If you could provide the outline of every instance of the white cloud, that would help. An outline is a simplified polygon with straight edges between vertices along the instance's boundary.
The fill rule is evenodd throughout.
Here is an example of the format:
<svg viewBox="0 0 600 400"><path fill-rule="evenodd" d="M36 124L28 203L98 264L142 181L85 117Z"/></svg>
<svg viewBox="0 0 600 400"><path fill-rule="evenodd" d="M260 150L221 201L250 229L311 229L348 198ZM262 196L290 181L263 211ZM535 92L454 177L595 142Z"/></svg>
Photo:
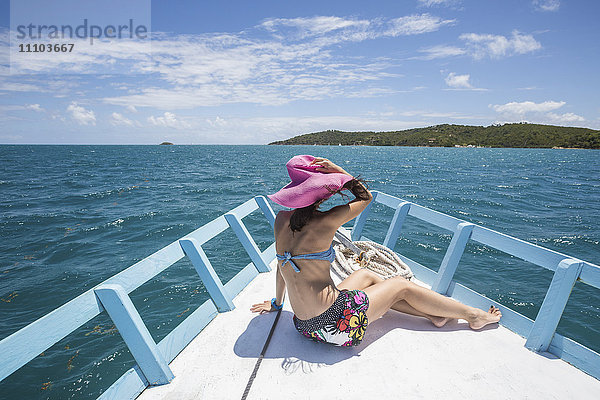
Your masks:
<svg viewBox="0 0 600 400"><path fill-rule="evenodd" d="M38 104L28 104L24 107L26 107L26 109L31 110L38 112L44 112L45 110Z"/></svg>
<svg viewBox="0 0 600 400"><path fill-rule="evenodd" d="M500 35L468 33L462 34L458 37L466 43L468 53L476 59L480 59L488 56L492 58L497 58L519 54L523 54L537 50L541 48L541 44L534 39L532 35L521 34L515 30L510 38Z"/></svg>
<svg viewBox="0 0 600 400"><path fill-rule="evenodd" d="M433 60L432 59L448 57L461 55L466 54L466 50L454 46L439 45L435 46L418 50L418 51L422 53L426 53L426 55L413 57L411 59Z"/></svg>
<svg viewBox="0 0 600 400"><path fill-rule="evenodd" d="M551 121L552 120L555 123L563 123L565 124L577 122L584 122L585 118L579 115L572 113L554 114L556 113L548 113L547 115Z"/></svg>
<svg viewBox="0 0 600 400"><path fill-rule="evenodd" d="M315 100L340 97L383 96L394 92L385 81L398 75L391 71L398 66L388 57L357 57L353 52L337 51L346 43L423 34L441 29L455 21L423 13L394 18L380 18L362 19L349 17L323 16L267 19L257 26L238 33L177 34L152 32L152 59L134 48L136 42L116 41L109 45L99 42L93 46L82 46L79 52L57 57L53 54L37 53L25 64L17 66L33 74L59 70L63 73L82 73L102 65L113 65L115 70L141 74L152 73L151 85L116 85L114 91L101 99L107 103L124 107L131 113L141 107L155 107L162 111L237 103L280 105L299 100ZM40 91L37 85L6 83L5 90ZM73 86L53 89L39 80L46 90L56 96L72 95ZM73 79L75 85L87 79L82 77ZM8 30L0 31L0 36L8 38ZM120 87L128 88L127 92L115 89ZM8 40L0 46L8 48Z"/></svg>
<svg viewBox="0 0 600 400"><path fill-rule="evenodd" d="M461 75L451 72L446 76L445 81L448 86L449 87L442 90L458 90L481 91L487 91L488 89L474 87L470 81L470 74L465 74ZM441 73L443 74L446 72L442 69Z"/></svg>
<svg viewBox="0 0 600 400"><path fill-rule="evenodd" d="M139 122L131 120L125 117L121 114L116 112L111 113L111 118L110 123L115 126L127 126L131 127L136 126L140 126Z"/></svg>
<svg viewBox="0 0 600 400"><path fill-rule="evenodd" d="M5 91L28 92L38 92L42 91L40 87L35 85L25 83L9 82L2 82L0 85L0 90Z"/></svg>
<svg viewBox="0 0 600 400"><path fill-rule="evenodd" d="M335 30L352 27L363 29L367 27L371 23L367 20L353 20L332 16L315 16L317 17L281 18L268 19L261 23L260 26L272 32L277 32L283 27L288 27L297 29L301 38L312 36L319 36Z"/></svg>
<svg viewBox="0 0 600 400"><path fill-rule="evenodd" d="M151 53L150 40L142 43L138 40L128 39L113 40L107 41L103 40L97 41L91 47L87 39L72 38L68 41L73 44L75 50L71 52L41 52L21 53L10 48L8 41L4 42L0 39L0 46L4 48L0 55L10 54L10 66L6 72L22 74L35 74L39 73L56 75L69 74L95 74L100 79L110 76L115 73L120 74L140 73L151 64ZM45 43L50 43L50 39L40 39L36 42ZM13 32L16 38L17 32Z"/></svg>
<svg viewBox="0 0 600 400"><path fill-rule="evenodd" d="M213 120L209 119L206 119L206 122L210 125L214 127L221 127L227 125L227 121L218 116Z"/></svg>
<svg viewBox="0 0 600 400"><path fill-rule="evenodd" d="M510 102L503 105L490 105L491 108L500 113L522 115L526 113L535 112L546 112L554 110L559 108L566 104L564 101L557 102L555 101L546 101L541 103L537 103L529 101L525 101L521 102Z"/></svg>
<svg viewBox="0 0 600 400"><path fill-rule="evenodd" d="M187 128L191 128L190 124L177 118L176 115L170 112L165 112L163 116L156 116L158 117L152 116L148 117L148 121L153 125L166 127L178 129Z"/></svg>
<svg viewBox="0 0 600 400"><path fill-rule="evenodd" d="M418 0L419 6L429 7L443 5L450 5L456 2L455 0Z"/></svg>
<svg viewBox="0 0 600 400"><path fill-rule="evenodd" d="M348 42L364 41L379 38L421 34L437 30L454 21L424 14L391 19L360 20L335 17L319 17L265 20L258 28L271 34L267 39L251 37L246 33L230 34L179 35L157 34L152 43L153 60L152 71L160 76L162 85L143 88L134 93L104 98L107 103L124 106L149 107L170 110L237 103L249 103L267 105L279 105L298 100L315 100L338 97L369 96L390 94L391 90L385 85L377 86L378 82L397 76L387 70L396 66L384 58L363 59L334 56L332 47Z"/></svg>
<svg viewBox="0 0 600 400"><path fill-rule="evenodd" d="M536 8L537 9L543 11L558 11L558 10L560 6L560 0L533 0L533 4Z"/></svg>
<svg viewBox="0 0 600 400"><path fill-rule="evenodd" d="M443 20L438 17L432 16L428 14L422 14L420 15L413 15L397 18L390 21L390 27L385 31L385 35L393 36L404 35L413 35L426 33L436 31L445 25L454 23L456 20Z"/></svg>
<svg viewBox="0 0 600 400"><path fill-rule="evenodd" d="M24 105L0 105L0 112L13 111L20 111L29 110L39 112L43 112L46 110L43 108L38 104L26 104Z"/></svg>
<svg viewBox="0 0 600 400"><path fill-rule="evenodd" d="M57 113L52 113L51 116L52 120L59 120L63 122L66 122L66 118L63 116Z"/></svg>
<svg viewBox="0 0 600 400"><path fill-rule="evenodd" d="M501 35L470 33L460 34L459 39L465 42L465 47L461 47L448 45L438 45L417 50L425 55L408 58L412 59L429 60L462 55L468 55L476 59L481 59L485 57L496 58L506 57L518 54L523 54L535 51L542 47L540 43L534 39L532 35L522 34L515 30L510 37Z"/></svg>
<svg viewBox="0 0 600 400"><path fill-rule="evenodd" d="M448 24L452 24L456 20L447 20L425 13L423 14L416 14L390 19L359 20L342 18L333 16L320 16L300 18L288 18L267 19L259 26L273 33L280 39L304 39L308 37L323 37L329 34L324 40L317 39L316 44L321 45L327 45L347 41L361 41L369 39L375 39L380 37L421 34L435 31ZM291 34L286 29L294 30Z"/></svg>
<svg viewBox="0 0 600 400"><path fill-rule="evenodd" d="M445 79L446 84L450 87L455 88L465 88L469 89L474 88L469 81L470 77L470 74L459 75L455 73L451 72Z"/></svg>
<svg viewBox="0 0 600 400"><path fill-rule="evenodd" d="M95 114L93 111L85 109L84 107L80 106L75 102L73 102L67 107L67 111L71 113L71 117L81 125L96 125L96 120Z"/></svg>
<svg viewBox="0 0 600 400"><path fill-rule="evenodd" d="M586 121L584 117L571 112L560 114L551 112L564 106L567 103L563 101L546 101L538 103L527 101L521 102L511 102L501 105L490 105L488 106L501 114L507 120L504 122L519 122L523 121L536 123L551 124L570 125Z"/></svg>

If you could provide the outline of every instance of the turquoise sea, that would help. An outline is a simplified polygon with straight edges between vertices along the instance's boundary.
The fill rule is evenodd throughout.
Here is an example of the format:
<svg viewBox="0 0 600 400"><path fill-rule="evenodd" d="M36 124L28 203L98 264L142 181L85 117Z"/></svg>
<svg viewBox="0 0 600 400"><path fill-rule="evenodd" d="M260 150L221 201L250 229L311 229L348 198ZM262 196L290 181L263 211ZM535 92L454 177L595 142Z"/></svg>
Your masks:
<svg viewBox="0 0 600 400"><path fill-rule="evenodd" d="M289 181L283 164L296 153L328 157L354 175L361 174L375 189L596 264L600 264L600 150L303 146L57 146L1 145L0 150L0 340L90 288L254 196L274 192ZM132 358L108 317L103 313L0 383L0 399L68 399L95 398L134 363ZM552 272L478 244L469 243L456 275L456 280L534 320L552 276ZM131 298L157 342L208 297L192 266L184 259L133 292ZM600 352L600 291L577 283L557 331ZM452 234L408 217L395 250L437 271ZM250 261L233 233L229 230L209 241L204 248L222 280L226 281ZM263 251L273 240L272 231L259 210L243 220ZM363 234L381 243L393 211L378 205ZM343 201L339 195L323 204L323 210ZM282 208L271 202L275 212Z"/></svg>

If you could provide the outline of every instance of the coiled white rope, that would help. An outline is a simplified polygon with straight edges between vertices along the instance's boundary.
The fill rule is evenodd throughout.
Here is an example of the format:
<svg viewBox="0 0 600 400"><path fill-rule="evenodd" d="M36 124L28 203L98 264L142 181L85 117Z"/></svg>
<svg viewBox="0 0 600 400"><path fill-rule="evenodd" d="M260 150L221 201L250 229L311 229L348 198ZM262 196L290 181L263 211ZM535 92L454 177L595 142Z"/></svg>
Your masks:
<svg viewBox="0 0 600 400"><path fill-rule="evenodd" d="M336 258L332 263L332 267L343 280L353 272L362 268L366 268L376 273L385 280L397 276L401 276L407 279L411 279L413 274L409 266L401 260L397 254L388 248L378 243L371 241L356 241L351 244L361 250L360 255L356 255L353 250L341 243L333 246L336 253Z"/></svg>

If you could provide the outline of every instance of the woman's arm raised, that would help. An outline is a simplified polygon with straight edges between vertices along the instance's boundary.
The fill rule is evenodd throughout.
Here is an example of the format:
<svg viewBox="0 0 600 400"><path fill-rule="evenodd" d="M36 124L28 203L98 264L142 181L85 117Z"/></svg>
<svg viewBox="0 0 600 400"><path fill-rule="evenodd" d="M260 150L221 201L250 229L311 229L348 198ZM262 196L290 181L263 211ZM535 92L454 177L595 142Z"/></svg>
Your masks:
<svg viewBox="0 0 600 400"><path fill-rule="evenodd" d="M349 182L350 190L356 198L344 205L335 206L327 212L331 222L336 225L336 229L359 215L367 206L372 201L373 197L370 191L359 181L355 179Z"/></svg>
<svg viewBox="0 0 600 400"><path fill-rule="evenodd" d="M334 207L327 212L329 219L336 227L336 228L351 220L360 214L367 206L371 201L373 197L369 190L357 179L353 179L344 186L354 194L355 199L344 205ZM317 157L310 163L323 167L318 170L327 173L343 173L352 176L341 167L325 158Z"/></svg>

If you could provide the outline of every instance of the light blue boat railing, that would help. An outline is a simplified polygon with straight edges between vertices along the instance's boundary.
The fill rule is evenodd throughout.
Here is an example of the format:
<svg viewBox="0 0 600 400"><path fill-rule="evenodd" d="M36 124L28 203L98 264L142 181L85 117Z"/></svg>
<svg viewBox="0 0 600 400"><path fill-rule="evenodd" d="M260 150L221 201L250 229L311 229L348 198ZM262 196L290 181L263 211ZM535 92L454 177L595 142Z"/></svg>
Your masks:
<svg viewBox="0 0 600 400"><path fill-rule="evenodd" d="M521 336L527 338L525 346L534 351L551 353L600 380L600 354L573 340L555 332L575 282L578 281L596 288L600 288L600 266L494 231L381 192L373 191L374 199L356 219L352 232L352 241L360 240L364 226L374 204L379 203L395 210L394 215L388 229L383 245L393 249L400 234L405 217L410 216L454 233L437 273L430 269L406 257L399 255L411 268L416 277L429 285L437 292L454 298L466 304L486 310L490 303L500 308L503 314L501 324ZM555 272L535 321L454 281L453 277L463 253L469 239Z"/></svg>
<svg viewBox="0 0 600 400"><path fill-rule="evenodd" d="M275 244L271 245L262 253L241 220L260 207L270 226L274 225L275 214L264 196L257 196L237 207L108 279L46 315L0 341L0 352L2 359L0 366L0 381L4 379L63 338L105 310L113 321L136 362L135 366L127 371L104 392L98 399L121 399L134 398L148 386L170 383L174 376L168 365L219 312L225 312L234 308L232 299L260 273L270 271L269 262L275 258ZM186 256L189 258L200 277L210 297L157 344L152 338L128 294ZM234 231L252 261L233 277L227 284L223 285L202 248L202 245L229 228Z"/></svg>
<svg viewBox="0 0 600 400"><path fill-rule="evenodd" d="M104 392L98 399L115 399L134 398L148 386L170 383L174 376L168 365L219 312L225 312L234 308L232 300L261 272L270 272L269 264L275 257L275 243L261 252L242 221L247 215L260 208L270 225L274 225L275 214L264 196L257 196L244 203L103 282L62 306L0 341L0 353L4 357L0 366L0 382L50 347L105 310L113 321L136 362L135 366L127 371ZM393 249L407 215L453 232L453 236L437 273L415 261L399 255L411 268L418 279L430 285L432 289L475 307L484 308L492 302L504 312L501 324L527 339L525 346L534 351L552 353L600 380L600 354L555 332L576 280L600 289L600 267L595 265L450 216L378 191L372 191L374 199L356 219L352 231L352 240L366 240L361 234L374 203L380 203L395 210L383 244ZM452 280L466 245L470 239L556 272L535 321L534 321ZM155 343L128 294L187 255L208 291L210 297L158 343ZM223 286L201 246L229 228L233 230L252 261Z"/></svg>

